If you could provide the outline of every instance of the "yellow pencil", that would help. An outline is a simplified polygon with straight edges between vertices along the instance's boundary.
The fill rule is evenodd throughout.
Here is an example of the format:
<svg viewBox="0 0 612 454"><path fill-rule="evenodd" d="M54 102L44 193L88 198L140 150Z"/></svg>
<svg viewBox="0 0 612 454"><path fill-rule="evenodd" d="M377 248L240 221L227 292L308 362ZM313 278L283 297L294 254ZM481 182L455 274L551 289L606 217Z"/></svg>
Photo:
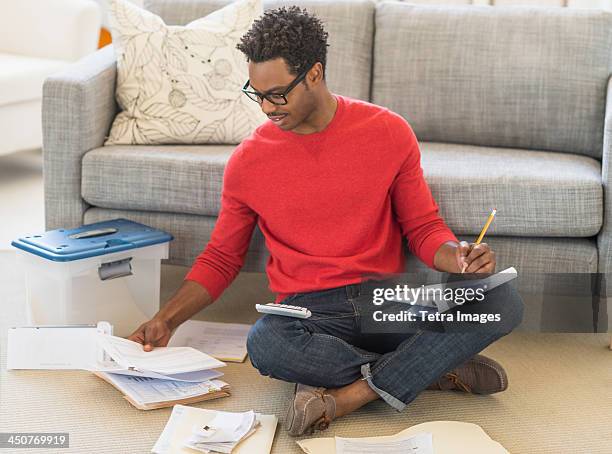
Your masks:
<svg viewBox="0 0 612 454"><path fill-rule="evenodd" d="M485 225L481 231L479 236L475 243L480 244L493 219L496 213L496 209L494 208L490 214Z"/></svg>
<svg viewBox="0 0 612 454"><path fill-rule="evenodd" d="M496 209L494 208L490 214L488 218L475 243L476 244L480 244L494 217L496 213ZM463 273L467 267L464 265L461 272Z"/></svg>

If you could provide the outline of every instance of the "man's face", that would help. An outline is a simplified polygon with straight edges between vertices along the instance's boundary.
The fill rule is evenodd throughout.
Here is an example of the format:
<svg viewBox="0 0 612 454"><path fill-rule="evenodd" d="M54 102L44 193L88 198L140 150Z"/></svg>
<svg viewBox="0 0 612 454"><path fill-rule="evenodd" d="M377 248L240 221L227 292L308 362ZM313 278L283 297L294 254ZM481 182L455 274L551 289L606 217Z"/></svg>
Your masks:
<svg viewBox="0 0 612 454"><path fill-rule="evenodd" d="M306 85L308 81L297 84L286 96L287 104L283 105L276 105L264 98L261 107L263 112L280 128L287 131L295 129L315 110L316 106L315 98L311 89ZM280 94L284 93L289 85L295 80L297 76L289 72L285 61L281 58L259 63L249 62L249 68L250 90L265 94L275 93Z"/></svg>

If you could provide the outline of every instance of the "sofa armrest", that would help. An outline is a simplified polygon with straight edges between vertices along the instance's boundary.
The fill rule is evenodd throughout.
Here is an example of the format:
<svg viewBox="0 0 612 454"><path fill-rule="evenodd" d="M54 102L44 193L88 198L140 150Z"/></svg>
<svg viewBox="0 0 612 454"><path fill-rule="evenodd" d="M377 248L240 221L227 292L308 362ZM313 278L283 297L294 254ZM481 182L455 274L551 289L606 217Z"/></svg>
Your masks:
<svg viewBox="0 0 612 454"><path fill-rule="evenodd" d="M106 47L46 79L43 86L42 113L46 229L79 227L82 223L83 215L88 206L81 197L81 163L83 155L91 149L102 146L118 109L115 100L116 60L112 45Z"/></svg>
<svg viewBox="0 0 612 454"><path fill-rule="evenodd" d="M608 79L604 124L604 130L602 156L602 182L604 193L603 224L597 238L597 242L599 258L598 271L603 278L600 293L603 297L607 295L612 296L612 77Z"/></svg>
<svg viewBox="0 0 612 454"><path fill-rule="evenodd" d="M0 50L9 53L35 57L71 61L75 61L92 52L97 48L101 23L101 14L100 7L94 0L13 0L3 4L0 16Z"/></svg>

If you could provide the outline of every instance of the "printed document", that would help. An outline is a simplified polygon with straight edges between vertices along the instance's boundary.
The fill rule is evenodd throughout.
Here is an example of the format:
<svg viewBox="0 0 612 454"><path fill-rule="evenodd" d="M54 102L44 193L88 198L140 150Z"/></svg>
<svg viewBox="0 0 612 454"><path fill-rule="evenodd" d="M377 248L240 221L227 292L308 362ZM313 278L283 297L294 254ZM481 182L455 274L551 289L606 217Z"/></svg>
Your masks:
<svg viewBox="0 0 612 454"><path fill-rule="evenodd" d="M190 320L180 325L170 340L168 346L176 347L183 346L191 347L210 355L222 361L235 362L243 362L247 357L246 341L251 325L245 324L208 322L204 321Z"/></svg>
<svg viewBox="0 0 612 454"><path fill-rule="evenodd" d="M104 377L119 389L123 393L128 396L140 405L145 405L153 403L184 399L221 390L221 388L227 384L219 380L211 380L199 383L183 382L156 379L145 377L101 373Z"/></svg>
<svg viewBox="0 0 612 454"><path fill-rule="evenodd" d="M432 437L432 433L422 433L415 436L403 436L395 439L379 440L369 440L366 438L361 439L357 438L346 438L336 437L336 454L368 454L374 452L378 454L434 454Z"/></svg>
<svg viewBox="0 0 612 454"><path fill-rule="evenodd" d="M149 371L164 375L171 375L211 369L225 366L224 363L204 353L190 347L157 347L149 352L145 352L142 345L127 339L103 334L98 334L98 343L116 363L124 369L135 369L142 372Z"/></svg>
<svg viewBox="0 0 612 454"><path fill-rule="evenodd" d="M189 372L178 374L161 374L151 371L144 371L125 369L114 362L106 362L102 363L98 363L96 367L87 369L93 372L99 372L124 375L129 376L143 377L184 382L201 382L218 378L224 375L222 372L214 369Z"/></svg>

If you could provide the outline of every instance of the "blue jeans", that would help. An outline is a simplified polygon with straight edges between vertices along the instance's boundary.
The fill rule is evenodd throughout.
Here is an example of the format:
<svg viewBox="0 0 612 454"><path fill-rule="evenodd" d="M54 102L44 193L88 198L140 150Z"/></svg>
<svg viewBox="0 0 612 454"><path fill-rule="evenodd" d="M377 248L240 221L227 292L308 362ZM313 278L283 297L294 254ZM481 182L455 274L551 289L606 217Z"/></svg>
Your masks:
<svg viewBox="0 0 612 454"><path fill-rule="evenodd" d="M247 341L247 348L252 364L263 375L290 382L329 388L342 387L362 378L384 401L400 412L421 392L447 372L459 366L493 342L512 331L522 320L523 302L513 285L505 284L485 294L486 311L500 314L501 319L494 330L483 328L487 325L474 325L474 329L455 329L448 326L445 333L426 329L417 329L410 333L366 334L361 331L360 311L364 304L372 304L371 289L381 284L375 280L320 291L294 294L281 303L306 307L313 313L307 320L267 314L260 318L250 330Z"/></svg>

